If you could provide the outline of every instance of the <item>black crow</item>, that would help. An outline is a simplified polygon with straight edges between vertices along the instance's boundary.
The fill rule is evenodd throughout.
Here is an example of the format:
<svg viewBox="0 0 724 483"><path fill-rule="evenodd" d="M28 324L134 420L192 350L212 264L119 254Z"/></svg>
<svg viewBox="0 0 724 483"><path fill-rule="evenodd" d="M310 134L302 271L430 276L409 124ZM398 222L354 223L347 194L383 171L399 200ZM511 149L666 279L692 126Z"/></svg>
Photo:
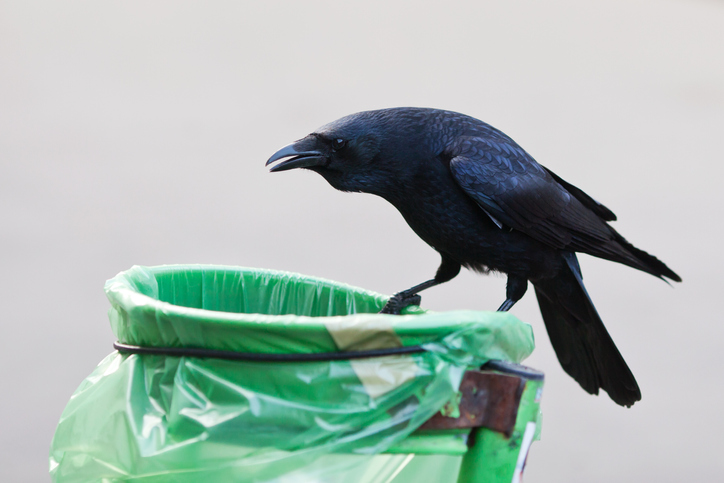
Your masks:
<svg viewBox="0 0 724 483"><path fill-rule="evenodd" d="M538 163L508 136L482 121L455 112L420 108L394 108L353 114L326 125L306 137L279 150L267 161L268 165L283 159L271 171L305 168L319 173L337 190L370 193L383 197L397 208L412 229L443 258L434 278L394 295L381 312L397 313L407 305L420 303L419 291L453 279L463 266L481 272L497 271L507 273L506 299L498 310L508 311L526 292L528 280L533 284L549 337L563 369L588 392L596 395L602 387L617 404L630 406L642 397L636 381L605 328L583 284L576 251L628 265L663 279L681 281L680 277L655 257L633 246L606 223L617 219L612 211Z"/></svg>

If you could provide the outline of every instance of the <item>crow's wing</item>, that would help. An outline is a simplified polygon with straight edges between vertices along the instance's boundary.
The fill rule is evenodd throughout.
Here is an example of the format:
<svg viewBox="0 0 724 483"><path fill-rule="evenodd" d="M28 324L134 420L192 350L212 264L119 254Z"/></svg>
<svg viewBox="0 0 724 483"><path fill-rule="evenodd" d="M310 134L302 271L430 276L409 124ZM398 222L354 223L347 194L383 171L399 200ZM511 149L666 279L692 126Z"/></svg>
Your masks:
<svg viewBox="0 0 724 483"><path fill-rule="evenodd" d="M604 222L615 218L612 212L575 187L565 182L540 165L515 143L496 138L480 137L466 137L458 140L452 152L450 167L453 177L463 190L481 206L490 217L513 229L518 230L554 248L585 252L600 256L614 252L620 253L618 247L609 246L615 232Z"/></svg>

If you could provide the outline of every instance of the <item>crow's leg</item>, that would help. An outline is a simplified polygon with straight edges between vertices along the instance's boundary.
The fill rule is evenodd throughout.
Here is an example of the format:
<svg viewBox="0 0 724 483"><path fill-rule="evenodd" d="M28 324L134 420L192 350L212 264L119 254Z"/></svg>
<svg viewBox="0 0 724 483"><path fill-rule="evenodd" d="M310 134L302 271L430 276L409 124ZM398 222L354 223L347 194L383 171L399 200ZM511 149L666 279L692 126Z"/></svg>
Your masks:
<svg viewBox="0 0 724 483"><path fill-rule="evenodd" d="M507 312L516 302L522 298L526 291L528 282L527 278L523 276L508 274L508 277L506 289L506 299L497 311L503 312Z"/></svg>
<svg viewBox="0 0 724 483"><path fill-rule="evenodd" d="M416 293L436 285L446 282L450 280L459 274L461 267L459 263L448 258L443 255L441 264L437 271L434 279L429 280L403 291L397 293L391 297L380 313L393 314L399 314L402 309L410 305L419 305L421 302L421 296Z"/></svg>

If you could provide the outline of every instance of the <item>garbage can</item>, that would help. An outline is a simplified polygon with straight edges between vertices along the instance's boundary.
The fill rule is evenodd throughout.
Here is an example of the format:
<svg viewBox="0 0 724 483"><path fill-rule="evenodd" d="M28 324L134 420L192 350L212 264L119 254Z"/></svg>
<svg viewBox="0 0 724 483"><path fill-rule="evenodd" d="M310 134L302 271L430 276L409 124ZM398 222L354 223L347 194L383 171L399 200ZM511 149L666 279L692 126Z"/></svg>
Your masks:
<svg viewBox="0 0 724 483"><path fill-rule="evenodd" d="M61 417L51 445L50 472L54 482L124 481L183 482L209 481L262 482L443 482L512 481L519 476L530 442L538 436L542 374L515 365L533 352L532 329L508 313L462 311L436 313L409 306L401 316L378 314L388 297L336 282L273 270L195 265L133 267L105 283L105 291L112 305L108 313L118 349L105 358L73 394Z"/></svg>

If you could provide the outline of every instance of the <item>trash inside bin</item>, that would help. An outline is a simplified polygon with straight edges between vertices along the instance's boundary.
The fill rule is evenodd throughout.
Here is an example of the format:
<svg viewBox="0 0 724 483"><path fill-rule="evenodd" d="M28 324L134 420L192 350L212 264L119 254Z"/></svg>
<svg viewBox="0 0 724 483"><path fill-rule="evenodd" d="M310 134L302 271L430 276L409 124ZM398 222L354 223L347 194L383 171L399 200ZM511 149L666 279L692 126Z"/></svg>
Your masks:
<svg viewBox="0 0 724 483"><path fill-rule="evenodd" d="M517 451L505 458L519 465L519 449L536 435L541 382L521 385L510 434L473 429L425 429L425 422L460 416L461 383L469 369L477 369L491 360L521 362L534 348L532 329L508 313L461 311L434 313L410 306L404 316L378 314L388 297L331 281L278 271L232 267L182 265L133 268L106 282L105 291L112 305L108 315L120 349L105 358L75 392L62 415L51 445L50 472L54 482L124 481L353 482L460 481L479 481L472 476L486 455L481 453L486 437L495 460L495 437ZM500 473L509 482L512 469ZM494 373L506 372L496 365Z"/></svg>

